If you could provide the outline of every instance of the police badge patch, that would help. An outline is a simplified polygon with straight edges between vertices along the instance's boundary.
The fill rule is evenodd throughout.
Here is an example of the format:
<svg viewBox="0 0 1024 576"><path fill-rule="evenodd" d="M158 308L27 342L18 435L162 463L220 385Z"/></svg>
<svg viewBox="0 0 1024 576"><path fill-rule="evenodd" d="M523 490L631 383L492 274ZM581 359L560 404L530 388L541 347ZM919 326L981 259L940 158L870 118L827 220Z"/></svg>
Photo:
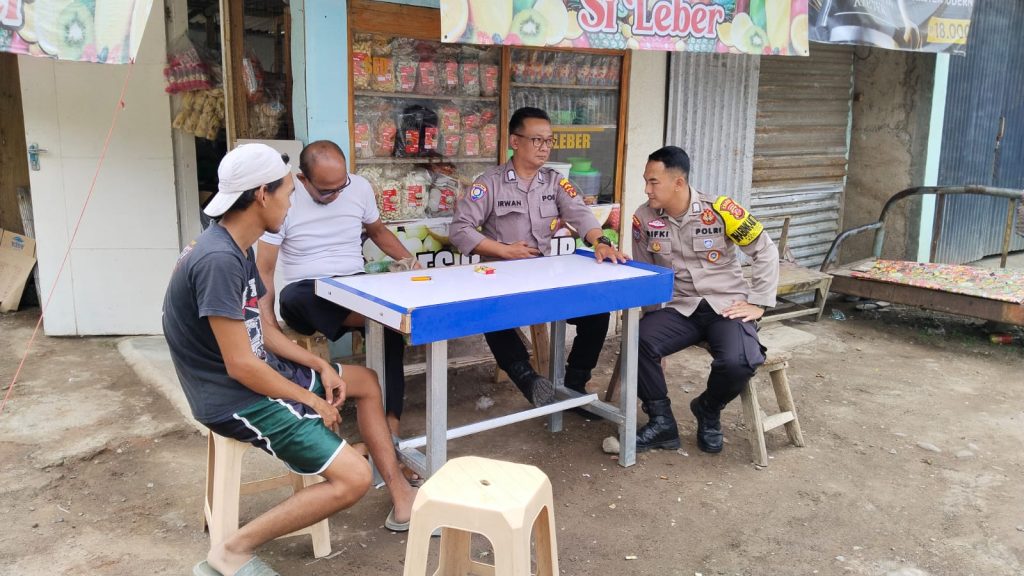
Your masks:
<svg viewBox="0 0 1024 576"><path fill-rule="evenodd" d="M559 182L559 186L572 198L576 197L578 193L574 185L570 182L568 178L562 178Z"/></svg>
<svg viewBox="0 0 1024 576"><path fill-rule="evenodd" d="M469 198L473 201L477 201L481 199L486 194L487 190L486 186L482 184L475 184L472 188L469 194Z"/></svg>
<svg viewBox="0 0 1024 576"><path fill-rule="evenodd" d="M701 222L706 225L711 225L716 222L716 218L714 212L709 208L703 211L701 215Z"/></svg>

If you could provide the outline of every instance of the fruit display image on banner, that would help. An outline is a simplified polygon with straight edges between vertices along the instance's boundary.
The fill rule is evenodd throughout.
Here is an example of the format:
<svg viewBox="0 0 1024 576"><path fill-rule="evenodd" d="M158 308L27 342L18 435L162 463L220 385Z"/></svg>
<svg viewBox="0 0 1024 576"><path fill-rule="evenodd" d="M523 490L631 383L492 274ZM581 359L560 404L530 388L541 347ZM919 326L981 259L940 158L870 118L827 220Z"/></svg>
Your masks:
<svg viewBox="0 0 1024 576"><path fill-rule="evenodd" d="M592 48L807 56L808 52L808 0L440 0L442 42L452 43Z"/></svg>
<svg viewBox="0 0 1024 576"><path fill-rule="evenodd" d="M0 0L0 51L62 60L117 64L124 64L134 59L137 54L151 6L151 0Z"/></svg>
<svg viewBox="0 0 1024 576"><path fill-rule="evenodd" d="M816 42L861 45L908 51L965 54L974 1L968 0L897 0L866 2L862 0L811 0L809 8L810 39Z"/></svg>

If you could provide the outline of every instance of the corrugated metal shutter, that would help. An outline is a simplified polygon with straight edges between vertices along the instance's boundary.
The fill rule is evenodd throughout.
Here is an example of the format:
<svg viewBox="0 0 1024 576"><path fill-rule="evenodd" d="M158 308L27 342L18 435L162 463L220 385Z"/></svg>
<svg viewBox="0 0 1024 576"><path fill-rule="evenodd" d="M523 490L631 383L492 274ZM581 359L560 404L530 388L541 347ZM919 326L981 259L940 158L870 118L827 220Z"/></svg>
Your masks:
<svg viewBox="0 0 1024 576"><path fill-rule="evenodd" d="M975 4L965 58L951 57L938 183L942 185L978 184L1012 188L1024 188L1024 83L1024 38L1018 33L1024 25L1024 5L1018 2L1005 3L994 0L982 0ZM1001 252L1008 201L1001 198L974 196L952 196L939 199L934 235L932 262L962 264ZM1024 249L1024 238L1014 235L1010 248L1016 250ZM995 149L1002 117L1005 128L998 155Z"/></svg>
<svg viewBox="0 0 1024 576"><path fill-rule="evenodd" d="M759 58L754 56L693 53L673 53L670 58L669 95L666 128L666 144L680 146L691 156L692 167L691 184L710 195L728 195L743 203L748 200L753 146ZM634 86L633 91L643 88Z"/></svg>
<svg viewBox="0 0 1024 576"><path fill-rule="evenodd" d="M853 82L853 51L849 47L825 45L814 43L809 58L765 57L761 58L753 164L751 210L762 220L773 239L779 240L784 216L791 216L788 245L800 265L817 267L841 227L843 194L846 181Z"/></svg>

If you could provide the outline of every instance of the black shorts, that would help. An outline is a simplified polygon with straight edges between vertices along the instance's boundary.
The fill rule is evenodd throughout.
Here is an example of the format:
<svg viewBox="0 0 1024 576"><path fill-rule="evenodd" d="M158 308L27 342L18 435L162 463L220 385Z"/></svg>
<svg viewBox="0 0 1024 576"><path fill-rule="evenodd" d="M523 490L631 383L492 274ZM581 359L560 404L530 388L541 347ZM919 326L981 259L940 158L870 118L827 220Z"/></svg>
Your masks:
<svg viewBox="0 0 1024 576"><path fill-rule="evenodd" d="M296 281L285 287L280 293L280 311L282 317L289 327L304 335L311 335L318 331L329 340L336 341L352 328L345 326L345 321L354 312L315 295L315 279Z"/></svg>

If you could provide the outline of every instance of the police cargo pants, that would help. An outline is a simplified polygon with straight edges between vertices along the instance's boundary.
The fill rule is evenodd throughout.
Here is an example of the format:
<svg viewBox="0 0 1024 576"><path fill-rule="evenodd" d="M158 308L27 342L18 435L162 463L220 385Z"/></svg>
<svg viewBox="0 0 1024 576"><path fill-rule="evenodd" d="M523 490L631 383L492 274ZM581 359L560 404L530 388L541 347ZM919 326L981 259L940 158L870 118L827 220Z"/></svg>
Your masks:
<svg viewBox="0 0 1024 576"><path fill-rule="evenodd" d="M608 330L610 316L609 312L592 315L569 319L565 322L576 327L576 335L567 361L568 367L588 371L596 366ZM529 362L529 353L519 336L514 329L485 333L485 338L500 368L508 373L509 367L518 362Z"/></svg>
<svg viewBox="0 0 1024 576"><path fill-rule="evenodd" d="M644 315L639 324L638 397L645 402L664 399L668 396L666 380L661 365L662 358L706 340L713 359L704 399L707 405L720 409L740 394L758 367L764 363L766 350L758 340L755 323L725 318L714 311L708 303L702 300L697 309L688 317L673 308L664 308Z"/></svg>

